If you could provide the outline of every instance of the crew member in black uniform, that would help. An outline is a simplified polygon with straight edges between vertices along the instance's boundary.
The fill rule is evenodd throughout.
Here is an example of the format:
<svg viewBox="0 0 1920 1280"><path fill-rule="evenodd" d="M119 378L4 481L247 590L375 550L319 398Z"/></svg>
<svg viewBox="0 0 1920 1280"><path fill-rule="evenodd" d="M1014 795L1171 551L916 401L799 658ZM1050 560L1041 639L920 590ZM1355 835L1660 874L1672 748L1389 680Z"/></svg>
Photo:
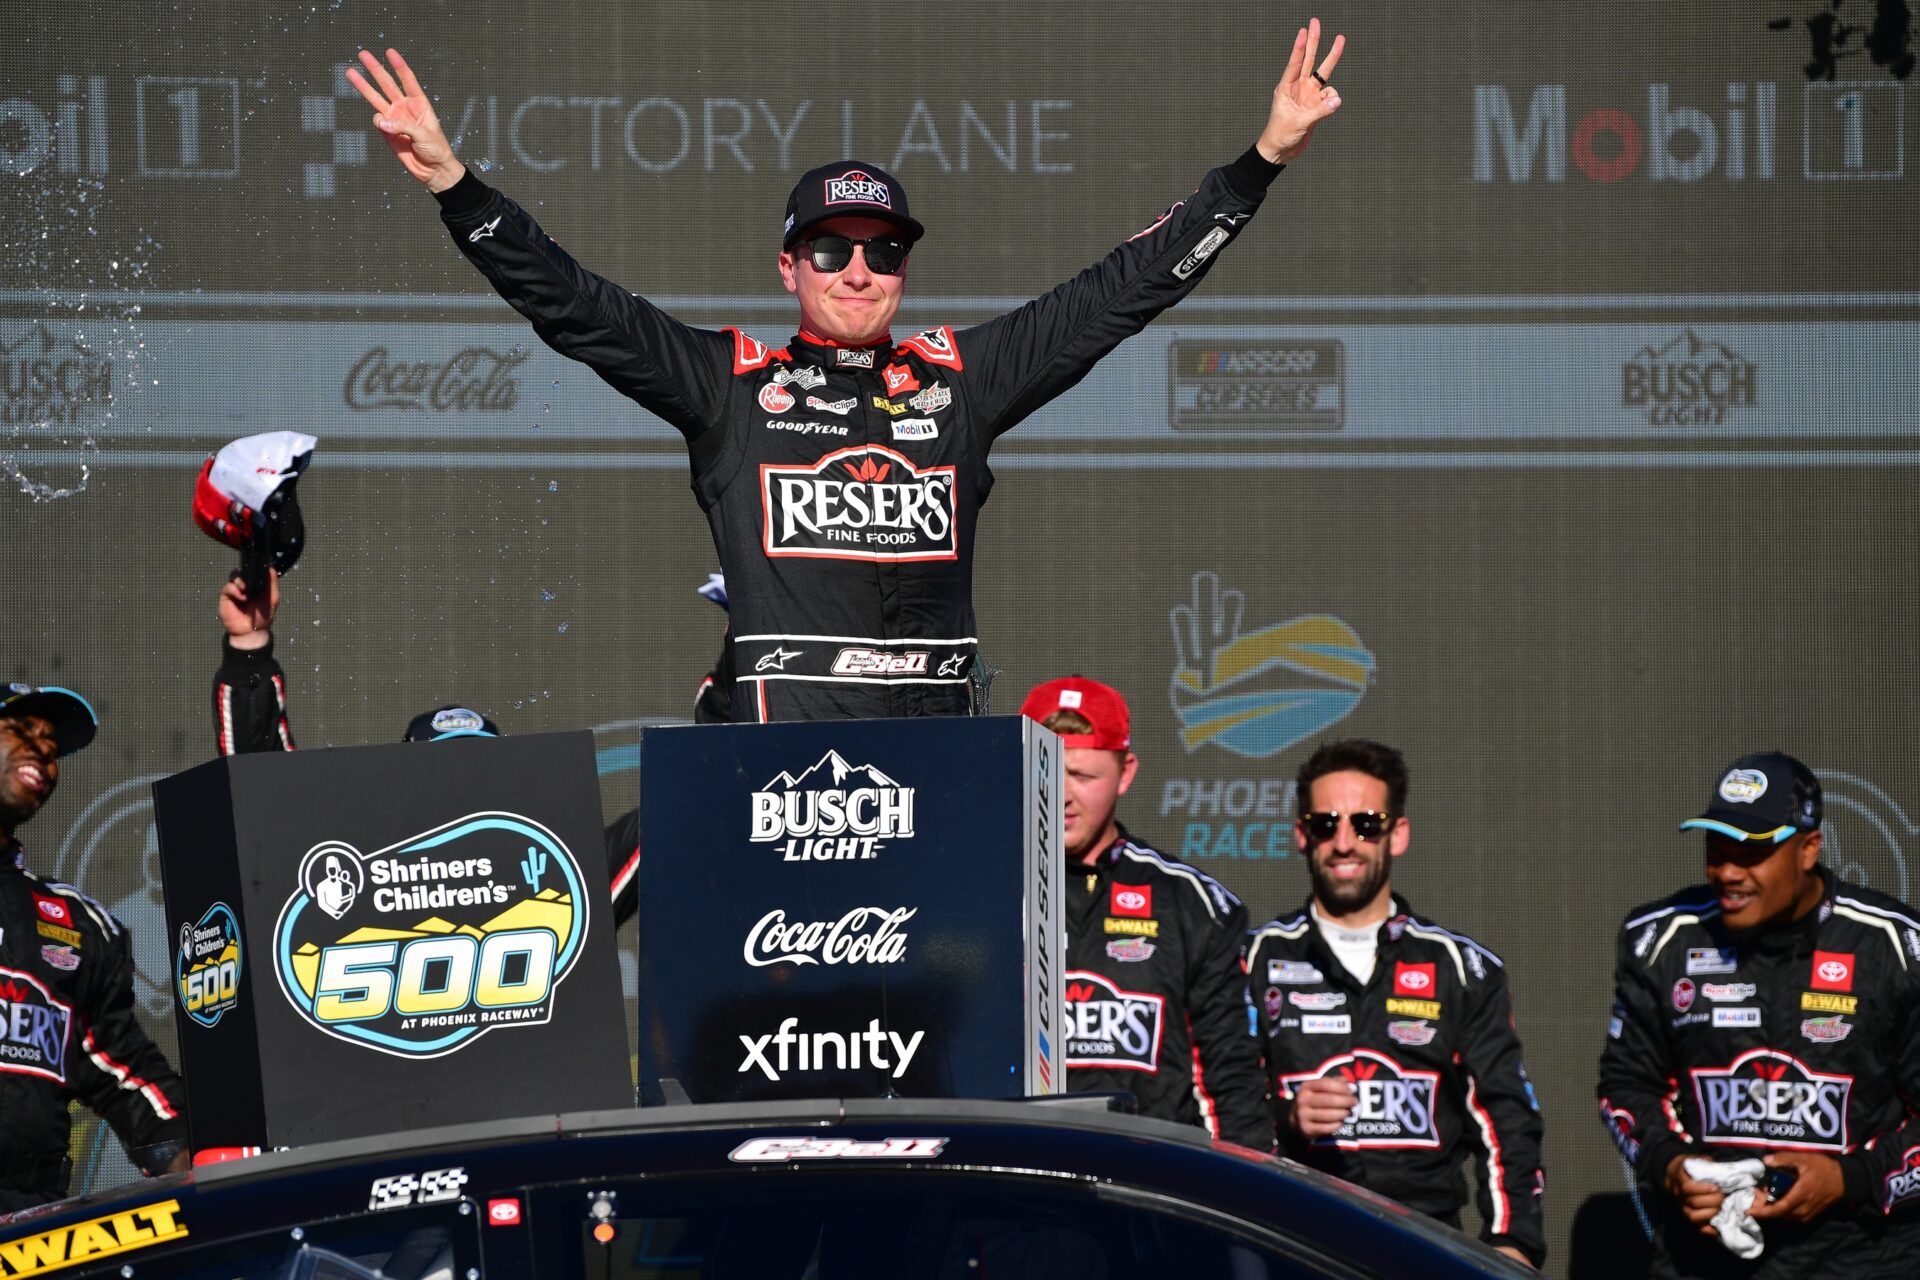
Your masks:
<svg viewBox="0 0 1920 1280"><path fill-rule="evenodd" d="M250 595L239 574L232 575L219 594L218 611L223 628L221 660L213 681L212 702L216 748L220 756L296 749L289 716L286 674L274 656L271 628L281 599L277 573L269 569L267 590ZM637 808L626 811L603 830L616 928L636 914L638 901L639 829ZM401 741L424 742L499 735L502 731L490 717L462 705L447 705L413 716L403 733Z"/></svg>
<svg viewBox="0 0 1920 1280"><path fill-rule="evenodd" d="M43 879L30 870L16 832L43 807L59 780L60 760L87 746L98 725L89 703L69 690L13 684L0 687L0 993L7 1015L0 1018L0 1213L64 1198L69 1192L70 1103L79 1099L108 1122L136 1164L150 1175L188 1167L183 1084L134 1017L130 933L104 907L69 884Z"/></svg>
<svg viewBox="0 0 1920 1280"><path fill-rule="evenodd" d="M1704 832L1706 882L1628 912L1619 940L1613 1010L1598 1081L1602 1118L1653 1202L1655 1276L1913 1277L1920 1269L1920 919L1911 907L1884 894L1840 882L1821 862L1823 797L1817 776L1792 756L1769 751L1736 760L1721 776L1707 810L1680 827ZM1726 1193L1686 1169L1689 1156L1728 1161L1753 1157L1794 1180L1781 1196L1758 1191L1749 1214L1764 1238L1758 1260L1739 1260L1724 1246L1712 1222Z"/></svg>
<svg viewBox="0 0 1920 1280"><path fill-rule="evenodd" d="M1251 939L1247 958L1249 982L1258 993L1276 1128L1283 1153L1457 1226L1467 1197L1461 1162L1471 1152L1478 1176L1477 1202L1485 1242L1535 1267L1545 1259L1541 1198L1543 1126L1514 1025L1506 973L1500 958L1477 942L1417 915L1390 887L1390 864L1410 846L1407 766L1397 749L1361 739L1322 745L1297 773L1295 839L1308 865L1312 896L1301 910L1263 926Z"/></svg>
<svg viewBox="0 0 1920 1280"><path fill-rule="evenodd" d="M1214 879L1132 837L1115 819L1116 803L1132 784L1139 762L1130 749L1130 712L1117 689L1077 675L1041 684L1030 692L1021 711L1062 736L1063 751L1066 949L1063 1054L1070 1091L1134 1093L1143 1114L1203 1126L1213 1136L1266 1152L1273 1143L1256 1043L1251 1036L1245 972L1239 957L1248 919L1243 904Z"/></svg>
<svg viewBox="0 0 1920 1280"><path fill-rule="evenodd" d="M695 330L579 265L518 206L459 162L415 75L395 50L346 74L376 112L375 123L410 174L434 192L458 247L554 350L578 360L687 437L695 495L707 517L732 598L731 661L735 721L959 714L973 710L977 641L971 587L976 518L993 482L986 456L998 436L1080 381L1098 360L1196 287L1224 247L1245 228L1283 164L1301 155L1315 126L1340 106L1328 81L1343 52L1340 37L1318 63L1318 20L1299 33L1261 135L1242 157L1205 175L1197 191L1070 281L1020 309L971 329L934 328L899 341L891 333L909 255L923 232L898 181L874 165L848 160L810 170L790 193L778 260L782 283L799 300L800 330L786 346L774 350L736 330Z"/></svg>

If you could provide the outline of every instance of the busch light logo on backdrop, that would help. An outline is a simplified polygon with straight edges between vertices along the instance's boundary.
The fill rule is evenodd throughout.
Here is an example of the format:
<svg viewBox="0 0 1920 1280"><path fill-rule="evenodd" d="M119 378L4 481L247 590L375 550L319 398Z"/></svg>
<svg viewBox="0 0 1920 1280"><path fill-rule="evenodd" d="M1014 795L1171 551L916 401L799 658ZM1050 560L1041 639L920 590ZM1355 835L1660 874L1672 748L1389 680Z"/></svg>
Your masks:
<svg viewBox="0 0 1920 1280"><path fill-rule="evenodd" d="M1305 615L1244 631L1246 598L1238 589L1224 589L1215 572L1193 574L1189 599L1168 612L1175 650L1168 690L1184 750L1190 754L1209 746L1244 759L1268 760L1345 718L1363 699L1374 677L1376 659L1349 624L1326 614ZM1163 783L1160 815L1186 819L1179 851L1182 858L1283 858L1291 852L1292 790L1281 777L1170 778Z"/></svg>

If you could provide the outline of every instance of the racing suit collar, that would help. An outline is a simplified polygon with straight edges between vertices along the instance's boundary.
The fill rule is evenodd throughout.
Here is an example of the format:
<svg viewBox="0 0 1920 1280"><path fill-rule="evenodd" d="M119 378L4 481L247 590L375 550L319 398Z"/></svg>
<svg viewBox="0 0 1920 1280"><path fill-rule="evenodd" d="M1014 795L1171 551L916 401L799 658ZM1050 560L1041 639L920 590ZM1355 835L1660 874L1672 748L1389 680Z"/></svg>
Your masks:
<svg viewBox="0 0 1920 1280"><path fill-rule="evenodd" d="M1833 905L1832 899L1837 887L1836 880L1824 864L1817 864L1814 870L1822 882L1822 893L1817 905L1804 916L1788 923L1743 934L1723 929L1723 933L1731 940L1751 951L1770 954L1788 955L1811 952L1820 927L1832 913Z"/></svg>
<svg viewBox="0 0 1920 1280"><path fill-rule="evenodd" d="M1379 924L1379 929L1384 931L1378 940L1382 946L1399 941L1408 920L1413 914L1409 902L1396 891L1391 894L1391 908L1389 916ZM1314 898L1310 893L1301 910L1302 916L1310 921L1316 921L1324 917L1317 910Z"/></svg>
<svg viewBox="0 0 1920 1280"><path fill-rule="evenodd" d="M794 342L826 350L863 350L867 349L892 351L894 343L889 333L884 333L871 343L861 344L850 344L838 342L815 334L802 327L796 335Z"/></svg>
<svg viewBox="0 0 1920 1280"><path fill-rule="evenodd" d="M1078 865L1090 873L1103 875L1110 871L1117 859L1121 846L1132 842L1131 834L1124 825L1116 822L1115 826L1116 832L1115 837L1089 861L1082 861Z"/></svg>

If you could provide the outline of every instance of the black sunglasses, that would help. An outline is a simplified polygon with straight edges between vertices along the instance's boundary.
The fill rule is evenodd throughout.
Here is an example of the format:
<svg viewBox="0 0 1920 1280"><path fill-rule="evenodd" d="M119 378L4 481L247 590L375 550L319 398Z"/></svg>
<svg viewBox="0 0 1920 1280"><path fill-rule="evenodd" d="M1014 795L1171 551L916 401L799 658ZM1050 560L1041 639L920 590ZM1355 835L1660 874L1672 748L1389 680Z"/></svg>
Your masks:
<svg viewBox="0 0 1920 1280"><path fill-rule="evenodd" d="M851 264L855 247L864 248L866 268L878 274L895 275L901 270L911 250L909 243L895 236L882 236L859 240L837 235L820 235L795 247L810 250L810 258L815 271L831 274L843 271Z"/></svg>
<svg viewBox="0 0 1920 1280"><path fill-rule="evenodd" d="M1391 828L1395 819L1390 813L1368 810L1362 810L1345 815L1357 838L1366 841L1377 840ZM1315 843L1320 843L1332 840L1338 831L1343 815L1336 811L1304 813L1300 819L1301 824Z"/></svg>

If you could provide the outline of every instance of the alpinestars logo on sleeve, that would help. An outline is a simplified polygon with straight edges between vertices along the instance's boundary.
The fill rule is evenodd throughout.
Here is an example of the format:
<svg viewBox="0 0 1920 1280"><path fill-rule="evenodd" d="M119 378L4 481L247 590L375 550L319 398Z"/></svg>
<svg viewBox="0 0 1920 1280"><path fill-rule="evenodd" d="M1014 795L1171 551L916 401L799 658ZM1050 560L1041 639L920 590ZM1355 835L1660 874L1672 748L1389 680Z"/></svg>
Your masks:
<svg viewBox="0 0 1920 1280"><path fill-rule="evenodd" d="M870 561L924 561L957 559L956 467L949 465L918 469L906 456L890 448L873 445L836 450L811 463L761 465L763 548L768 557L795 556Z"/></svg>

